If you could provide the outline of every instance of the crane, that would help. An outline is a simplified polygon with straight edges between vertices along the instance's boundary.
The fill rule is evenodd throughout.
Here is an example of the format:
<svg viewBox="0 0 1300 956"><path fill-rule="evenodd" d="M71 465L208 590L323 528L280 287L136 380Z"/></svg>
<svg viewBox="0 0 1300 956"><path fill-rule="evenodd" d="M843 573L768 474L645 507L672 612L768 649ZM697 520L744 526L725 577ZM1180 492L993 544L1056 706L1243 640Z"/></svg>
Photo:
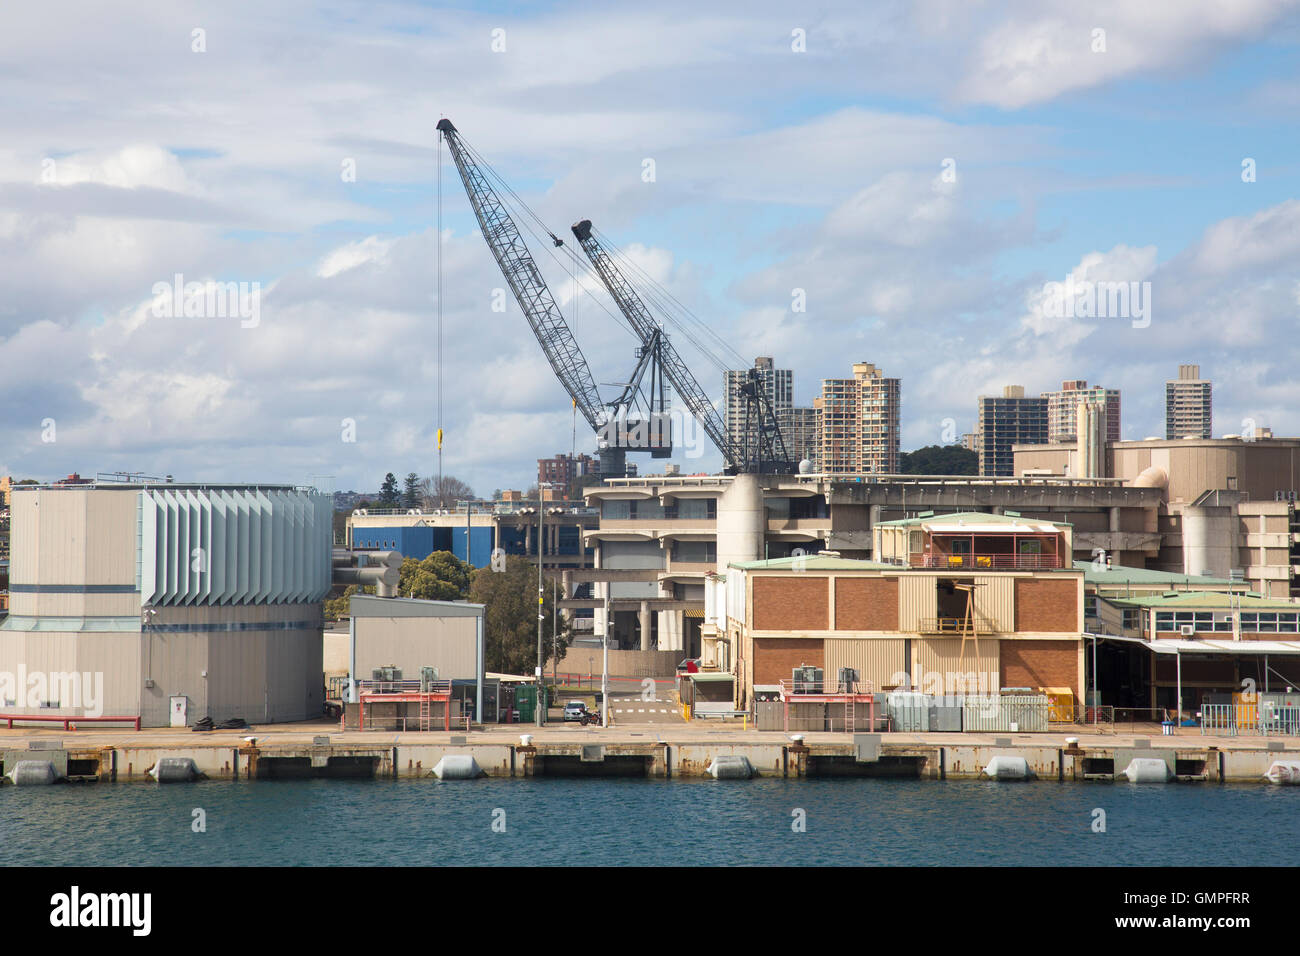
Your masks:
<svg viewBox="0 0 1300 956"><path fill-rule="evenodd" d="M715 408L696 379L651 314L638 294L597 239L590 220L584 219L571 226L572 232L620 310L642 340L644 349L657 353L663 374L723 455L729 472L791 473L795 470L757 370L751 368L742 389L745 408L741 443L730 439Z"/></svg>
<svg viewBox="0 0 1300 956"><path fill-rule="evenodd" d="M621 477L625 472L625 454L628 449L650 451L656 458L671 455L671 433L664 435L664 389L660 385L658 419L653 408L655 377L651 371L651 421L628 421L627 412L640 390L640 384L654 349L643 341L634 375L615 401L603 404L590 368L511 215L490 182L488 171L463 142L460 133L449 119L443 118L435 126L446 142L479 225L480 230L557 378L571 397L576 408L602 441L601 475ZM555 247L563 247L563 241L547 230Z"/></svg>

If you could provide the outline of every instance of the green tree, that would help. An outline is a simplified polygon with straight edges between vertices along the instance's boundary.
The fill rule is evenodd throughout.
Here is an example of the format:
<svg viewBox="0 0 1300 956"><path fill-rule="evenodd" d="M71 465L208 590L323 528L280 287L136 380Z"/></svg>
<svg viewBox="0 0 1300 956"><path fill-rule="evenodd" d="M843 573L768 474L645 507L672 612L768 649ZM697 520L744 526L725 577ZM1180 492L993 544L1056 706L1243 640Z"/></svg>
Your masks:
<svg viewBox="0 0 1300 956"><path fill-rule="evenodd" d="M349 617L350 609L350 598L359 591L357 585L348 585L339 596L324 600L324 619L328 621L336 621L345 620ZM360 589L360 593L374 594L376 589L372 586L365 586Z"/></svg>
<svg viewBox="0 0 1300 956"><path fill-rule="evenodd" d="M378 503L379 508L394 509L399 506L400 500L397 484L397 480L394 474L390 472L386 476L381 486Z"/></svg>
<svg viewBox="0 0 1300 956"><path fill-rule="evenodd" d="M978 454L959 445L932 445L923 447L912 452L905 452L900 455L900 473L912 475L978 475Z"/></svg>
<svg viewBox="0 0 1300 956"><path fill-rule="evenodd" d="M410 472L403 481L404 489L402 495L402 505L408 509L421 507L420 477L414 472Z"/></svg>
<svg viewBox="0 0 1300 956"><path fill-rule="evenodd" d="M505 570L498 572L488 567L474 571L469 594L470 602L485 604L486 668L491 671L518 674L531 674L537 663L537 625L538 603L536 566L523 556L506 556ZM549 587L543 589L543 665L551 658L553 640L562 654L569 642L568 627L560 615L558 632L553 630L552 591Z"/></svg>
<svg viewBox="0 0 1300 956"><path fill-rule="evenodd" d="M423 560L405 557L400 568L399 594L403 597L411 597L428 600L465 600L470 590L471 567L445 550L431 554Z"/></svg>

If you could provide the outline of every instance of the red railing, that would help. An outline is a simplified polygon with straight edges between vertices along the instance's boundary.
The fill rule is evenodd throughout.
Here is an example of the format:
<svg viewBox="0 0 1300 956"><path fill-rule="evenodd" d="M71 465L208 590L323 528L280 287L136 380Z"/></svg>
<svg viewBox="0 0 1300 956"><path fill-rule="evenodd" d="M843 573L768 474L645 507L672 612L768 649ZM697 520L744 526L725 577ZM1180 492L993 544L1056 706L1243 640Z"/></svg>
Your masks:
<svg viewBox="0 0 1300 956"><path fill-rule="evenodd" d="M1054 554L970 554L923 553L912 555L912 565L916 567L939 569L970 570L1041 570L1058 569L1062 567L1061 557Z"/></svg>
<svg viewBox="0 0 1300 956"><path fill-rule="evenodd" d="M0 720L6 721L9 729L13 728L14 721L26 721L62 723L65 731L76 730L75 723L131 723L135 731L140 731L140 716L101 716L97 717L62 715L8 715L0 714Z"/></svg>

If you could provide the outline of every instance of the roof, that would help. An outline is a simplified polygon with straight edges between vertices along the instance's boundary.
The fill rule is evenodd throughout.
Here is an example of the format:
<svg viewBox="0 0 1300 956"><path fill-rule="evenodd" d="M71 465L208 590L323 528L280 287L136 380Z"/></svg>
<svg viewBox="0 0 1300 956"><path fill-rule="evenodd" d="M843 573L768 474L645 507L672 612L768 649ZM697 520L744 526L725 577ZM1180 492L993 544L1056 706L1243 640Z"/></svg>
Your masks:
<svg viewBox="0 0 1300 956"><path fill-rule="evenodd" d="M729 673L715 672L696 672L682 675L696 682L710 683L715 682L731 682L735 680L735 676Z"/></svg>
<svg viewBox="0 0 1300 956"><path fill-rule="evenodd" d="M1283 655L1300 655L1300 641L1212 640L1158 639L1150 641L1113 635L1095 635L1103 639L1140 644L1155 653L1169 655L1191 653L1225 654L1235 656Z"/></svg>
<svg viewBox="0 0 1300 956"><path fill-rule="evenodd" d="M1148 584L1182 585L1233 584L1245 587L1245 581L1234 582L1229 579L1188 575L1179 573L1120 566L1114 566L1099 570L1091 561L1074 561L1074 568L1085 572L1085 582L1105 585Z"/></svg>
<svg viewBox="0 0 1300 956"><path fill-rule="evenodd" d="M458 601L445 601L405 598L389 598L363 594L354 594L350 599L349 612L351 617L475 617L484 615L485 605Z"/></svg>
<svg viewBox="0 0 1300 956"><path fill-rule="evenodd" d="M804 556L777 558L746 562L733 562L728 566L744 570L793 570L796 562L800 562L799 567L805 570L892 570L897 571L903 569L900 565L861 559L842 558L828 555L811 554Z"/></svg>
<svg viewBox="0 0 1300 956"><path fill-rule="evenodd" d="M1234 595L1222 592L1198 591L1181 592L1119 598L1115 597L1100 598L1113 605L1160 608L1213 608L1251 610L1280 609L1300 611L1300 603L1281 599L1268 598L1252 593Z"/></svg>
<svg viewBox="0 0 1300 956"><path fill-rule="evenodd" d="M986 531L995 532L1046 533L1073 526L1069 523L1025 518L1014 515L974 512L957 512L945 514L933 514L876 523L876 527L921 527L927 530L945 533L953 530L982 532Z"/></svg>

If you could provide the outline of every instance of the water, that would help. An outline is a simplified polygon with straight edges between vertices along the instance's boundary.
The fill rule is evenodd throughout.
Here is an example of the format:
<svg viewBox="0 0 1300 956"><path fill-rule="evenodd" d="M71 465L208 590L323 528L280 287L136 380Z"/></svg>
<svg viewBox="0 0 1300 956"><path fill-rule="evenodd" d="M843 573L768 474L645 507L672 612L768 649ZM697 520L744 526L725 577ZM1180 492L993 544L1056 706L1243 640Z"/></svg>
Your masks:
<svg viewBox="0 0 1300 956"><path fill-rule="evenodd" d="M537 863L556 865L1107 865L1279 865L1300 841L1300 788L1259 786L1012 783L956 781L762 779L748 782L621 780L486 779L466 782L402 781L203 782L187 785L135 784L0 788L0 865L487 865ZM207 832L192 832L193 809L205 810ZM1106 833L1093 833L1094 807L1106 811ZM806 833L792 831L795 809L806 811ZM504 810L505 833L491 829L497 809ZM1273 851L1259 849L1262 835Z"/></svg>

